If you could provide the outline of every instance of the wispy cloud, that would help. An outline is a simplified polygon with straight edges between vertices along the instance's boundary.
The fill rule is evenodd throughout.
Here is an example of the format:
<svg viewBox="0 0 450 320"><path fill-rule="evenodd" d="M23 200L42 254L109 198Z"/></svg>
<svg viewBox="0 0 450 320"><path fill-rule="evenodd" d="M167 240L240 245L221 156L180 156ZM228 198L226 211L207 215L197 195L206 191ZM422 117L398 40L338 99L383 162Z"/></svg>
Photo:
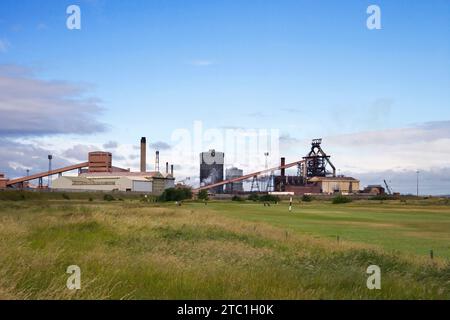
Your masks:
<svg viewBox="0 0 450 320"><path fill-rule="evenodd" d="M298 108L299 109L295 108L281 108L281 112L282 111L289 113L300 113L304 112L304 109Z"/></svg>
<svg viewBox="0 0 450 320"><path fill-rule="evenodd" d="M261 118L268 117L266 116L268 115L263 112L259 111L255 111L255 112L246 113L245 116L253 118Z"/></svg>
<svg viewBox="0 0 450 320"><path fill-rule="evenodd" d="M156 141L158 142L152 143L151 142L150 147L156 150L167 150L171 149L171 147L170 145L166 143L161 141Z"/></svg>
<svg viewBox="0 0 450 320"><path fill-rule="evenodd" d="M383 185L383 180L386 180L391 189L396 192L416 194L417 189L417 175L416 170L386 170L384 171L376 171L364 173L341 172L347 175L354 176L360 179L363 187L370 184L379 184ZM419 177L419 193L422 195L446 195L450 194L450 167L446 167L444 168L433 168L420 170Z"/></svg>
<svg viewBox="0 0 450 320"><path fill-rule="evenodd" d="M6 174L10 178L22 176L26 175L26 170L29 169L31 174L47 170L48 166L47 154L54 154L53 151L45 146L35 144L35 143L17 141L0 137L0 171ZM60 157L55 157L53 161L54 167L61 167L69 164L70 162Z"/></svg>
<svg viewBox="0 0 450 320"><path fill-rule="evenodd" d="M48 26L44 23L40 22L42 23L38 23L36 27L36 29L40 31L47 30L48 28Z"/></svg>
<svg viewBox="0 0 450 320"><path fill-rule="evenodd" d="M210 66L215 64L215 62L211 60L205 59L197 59L195 60L191 60L189 64L194 65L192 66L205 67Z"/></svg>
<svg viewBox="0 0 450 320"><path fill-rule="evenodd" d="M0 53L6 53L9 49L11 45L10 44L8 40L6 39L0 39Z"/></svg>
<svg viewBox="0 0 450 320"><path fill-rule="evenodd" d="M115 141L110 141L104 144L103 145L104 148L107 149L116 149L118 147L118 143Z"/></svg>
<svg viewBox="0 0 450 320"><path fill-rule="evenodd" d="M0 123L0 135L22 136L77 133L75 134L87 134L104 131L106 126L95 119L102 109L98 99L86 96L88 86L82 86L62 81L51 81L38 79L32 76L32 72L22 67L11 65L0 66Z"/></svg>
<svg viewBox="0 0 450 320"><path fill-rule="evenodd" d="M303 140L290 136L292 135L286 134L281 134L279 138L280 145L283 147L285 145L290 145L294 144L305 143L306 141L307 140Z"/></svg>
<svg viewBox="0 0 450 320"><path fill-rule="evenodd" d="M78 161L85 161L87 160L87 156L89 152L98 151L98 147L91 145L86 145L78 144L63 152L63 156L68 158L77 160Z"/></svg>
<svg viewBox="0 0 450 320"><path fill-rule="evenodd" d="M403 128L396 128L379 131L371 131L361 132L354 134L346 134L329 137L328 140L334 143L338 143L341 145L376 145L380 146L393 145L409 144L421 142L428 142L440 139L450 139L450 121L435 121L416 124Z"/></svg>
<svg viewBox="0 0 450 320"><path fill-rule="evenodd" d="M408 177L417 170L428 171L434 174L439 171L442 179L434 188L436 192L444 190L442 181L450 180L450 170L440 170L440 168L450 168L450 121L436 121L416 124L405 127L373 131L363 131L350 134L341 134L329 136L324 136L322 145L326 153L331 155L331 160L337 168L363 180L363 183L373 183L376 179L380 184L380 178L384 176L395 176L401 173ZM316 138L315 136L307 139L283 134L280 138L281 153L291 160L298 160L310 150L310 138ZM406 192L406 188L399 186L400 191Z"/></svg>

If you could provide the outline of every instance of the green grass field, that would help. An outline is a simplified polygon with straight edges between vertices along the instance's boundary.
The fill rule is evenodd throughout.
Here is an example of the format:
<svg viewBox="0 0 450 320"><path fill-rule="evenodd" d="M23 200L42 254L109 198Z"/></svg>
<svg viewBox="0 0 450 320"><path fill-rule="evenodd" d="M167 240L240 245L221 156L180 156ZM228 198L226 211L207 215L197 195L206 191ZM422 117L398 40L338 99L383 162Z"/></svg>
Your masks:
<svg viewBox="0 0 450 320"><path fill-rule="evenodd" d="M256 222L266 222L278 227L287 228L298 234L306 234L328 238L333 241L337 239L375 245L390 251L398 251L420 255L429 255L431 249L437 257L450 258L450 207L437 203L422 201L422 203L411 201L410 205L397 201L359 201L349 204L334 205L327 202L318 202L294 204L293 212L289 212L287 203L269 207L265 207L259 204L238 205L239 210L234 202L222 203L216 203L211 206L219 213L229 216Z"/></svg>
<svg viewBox="0 0 450 320"><path fill-rule="evenodd" d="M266 207L259 203L245 202L211 202L207 204L186 201L181 207L173 204L143 203L136 197L126 198L122 201L103 201L100 197L70 196L70 201L53 194L51 197L32 197L28 199L0 200L0 299L259 299L450 299L450 206L444 201L431 200L400 202L359 201L347 204L334 205L328 202L295 203L293 212L289 213L287 202ZM66 288L66 267L77 264L81 269L81 290L72 291ZM372 264L380 265L382 290L368 290L366 268ZM432 261L429 256L430 248L435 253Z"/></svg>

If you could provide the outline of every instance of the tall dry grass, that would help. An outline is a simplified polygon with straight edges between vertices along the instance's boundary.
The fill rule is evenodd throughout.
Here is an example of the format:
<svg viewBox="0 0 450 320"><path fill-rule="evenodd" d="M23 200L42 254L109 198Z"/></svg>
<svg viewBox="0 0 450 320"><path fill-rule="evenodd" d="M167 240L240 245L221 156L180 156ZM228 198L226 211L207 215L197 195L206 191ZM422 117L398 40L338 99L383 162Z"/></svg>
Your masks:
<svg viewBox="0 0 450 320"><path fill-rule="evenodd" d="M248 222L225 217L207 207L142 204L136 201L110 203L96 202L74 203L70 201L33 201L17 202L0 201L0 299L345 299L370 299L374 298L401 299L448 299L450 292L450 268L447 261L437 259L433 263L414 256L387 253L376 247L343 241L339 242L297 234L267 224ZM366 288L366 269L369 264L378 264L382 269L382 290L372 291ZM73 264L80 266L82 274L82 290L72 291L66 288L66 267Z"/></svg>

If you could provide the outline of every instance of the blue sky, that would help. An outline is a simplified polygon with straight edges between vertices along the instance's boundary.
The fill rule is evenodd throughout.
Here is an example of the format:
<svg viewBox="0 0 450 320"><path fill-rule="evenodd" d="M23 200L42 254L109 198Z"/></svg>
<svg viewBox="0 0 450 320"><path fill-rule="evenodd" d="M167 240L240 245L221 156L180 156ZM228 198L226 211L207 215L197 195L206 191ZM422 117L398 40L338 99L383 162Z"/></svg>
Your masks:
<svg viewBox="0 0 450 320"><path fill-rule="evenodd" d="M405 132L429 126L443 135L431 137L437 151L444 152L439 145L446 142L450 116L450 2L445 0L423 1L191 1L94 1L19 1L1 0L0 8L0 64L25 68L29 74L22 76L45 82L62 81L80 90L73 99L95 98L91 116L96 120L88 135L76 130L56 132L15 132L13 138L7 130L1 131L4 138L45 144L61 151L73 141L95 146L114 140L120 145L134 145L142 135L153 141L169 142L174 128L192 128L193 121L200 120L207 127L278 128L283 137L298 143L282 144L281 153L294 157L304 155L308 150L308 140L317 137L339 137L371 132L392 132L392 139L403 140ZM409 140L396 148L418 151L410 156L419 158L403 167L399 158L393 159L389 148L381 143L377 147L377 156L382 159L369 166L356 166L345 155L356 152L352 143L342 144L336 139L328 145L331 152L341 152L336 157L344 171L365 173L379 170L413 170L418 167L432 171L439 167L450 167L450 161L429 164L429 159L419 157L423 144ZM82 30L67 30L65 9L72 4L80 5ZM372 3L381 7L382 30L366 29L367 8ZM369 159L375 155L366 147L362 153ZM50 126L59 119L51 118L41 126Z"/></svg>

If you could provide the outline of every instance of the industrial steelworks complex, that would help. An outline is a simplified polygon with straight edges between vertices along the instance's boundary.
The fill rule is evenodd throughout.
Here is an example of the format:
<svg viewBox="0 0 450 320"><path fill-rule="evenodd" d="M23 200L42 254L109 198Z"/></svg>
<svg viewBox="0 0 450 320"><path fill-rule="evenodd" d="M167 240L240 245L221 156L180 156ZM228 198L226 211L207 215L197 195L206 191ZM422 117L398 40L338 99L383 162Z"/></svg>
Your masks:
<svg viewBox="0 0 450 320"><path fill-rule="evenodd" d="M293 162L286 163L284 156L277 167L268 168L252 173L244 174L242 170L236 167L231 167L225 170L225 180L224 176L225 153L212 150L200 153L200 187L193 189L194 194L204 189L213 194L235 194L253 192L299 195L308 194L351 194L360 193L360 181L354 178L336 174L336 168L330 160L330 155L326 154L321 146L322 139L314 139L309 152L301 159ZM0 174L0 189L11 188L19 189L31 187L30 181L37 180L36 189L48 189L82 191L110 191L139 192L160 195L165 189L176 187L183 184L175 184L173 166L166 162L165 171L161 172L159 166L159 151L156 151L155 166L154 171L147 171L146 156L147 147L145 137L141 138L140 171L136 172L113 166L112 161L113 156L110 152L98 151L89 153L87 162L77 164L57 169L51 169L51 156L49 156L49 171L28 175L21 178L7 179L4 174ZM383 193L385 189L380 186L371 186L370 193ZM78 170L78 176L63 176L63 173ZM296 174L292 175L285 174L288 168L296 169ZM244 183L245 179L250 187L244 192ZM50 180L52 175L58 175L58 179ZM48 181L47 185L42 184L45 177ZM269 153L265 153L266 159Z"/></svg>
<svg viewBox="0 0 450 320"><path fill-rule="evenodd" d="M146 137L141 138L141 149L140 172L132 172L128 169L119 168L112 165L112 154L109 152L98 151L89 153L87 162L77 164L57 169L51 169L51 156L49 156L49 170L44 172L10 180L5 178L3 174L0 174L0 188L25 188L29 187L29 181L38 180L38 189L45 189L51 186L52 189L72 191L109 191L140 192L158 195L168 188L174 187L173 164L169 173L169 164L166 163L166 171L162 174L159 170L159 152L156 153L155 171L147 171L146 158ZM78 169L78 176L64 176L61 174ZM43 182L44 177L48 177L48 185L44 187ZM58 178L53 181L49 178L53 175L58 175Z"/></svg>
<svg viewBox="0 0 450 320"><path fill-rule="evenodd" d="M313 139L310 152L300 160L286 164L285 157L281 158L279 166L272 168L265 168L264 170L244 175L242 170L234 167L226 170L226 179L223 181L224 153L211 150L200 154L200 187L193 191L196 192L203 190L209 190L214 193L243 193L243 180L251 180L251 185L250 192L258 192L299 195L308 194L332 194L337 193L348 194L359 193L360 185L360 181L352 177L336 175L336 168L330 160L330 156L326 154L321 147L322 139ZM296 175L286 175L286 168L297 168Z"/></svg>

